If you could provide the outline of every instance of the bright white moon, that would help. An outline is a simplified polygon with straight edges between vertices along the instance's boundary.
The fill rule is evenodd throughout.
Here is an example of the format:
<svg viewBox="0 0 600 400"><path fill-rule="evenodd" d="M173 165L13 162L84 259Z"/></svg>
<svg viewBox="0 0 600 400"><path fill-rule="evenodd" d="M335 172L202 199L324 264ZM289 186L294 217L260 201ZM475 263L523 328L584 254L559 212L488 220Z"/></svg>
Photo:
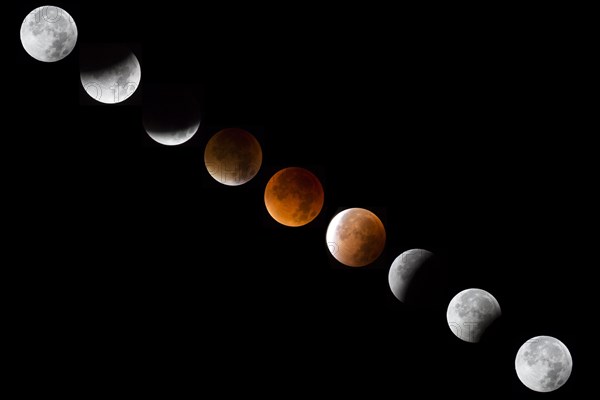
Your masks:
<svg viewBox="0 0 600 400"><path fill-rule="evenodd" d="M548 336L538 336L529 340L522 345L516 355L515 364L516 373L523 384L530 389L539 392L548 392L556 390L566 383L570 376L572 368L572 360L571 355L568 349L562 342L555 338Z"/></svg>
<svg viewBox="0 0 600 400"><path fill-rule="evenodd" d="M44 62L53 62L58 61L66 57L74 49L77 39L78 33L76 25L71 16L64 10L58 7L52 6L44 6L36 9L27 15L22 24L20 32L20 36L23 47L28 54L35 59Z"/></svg>

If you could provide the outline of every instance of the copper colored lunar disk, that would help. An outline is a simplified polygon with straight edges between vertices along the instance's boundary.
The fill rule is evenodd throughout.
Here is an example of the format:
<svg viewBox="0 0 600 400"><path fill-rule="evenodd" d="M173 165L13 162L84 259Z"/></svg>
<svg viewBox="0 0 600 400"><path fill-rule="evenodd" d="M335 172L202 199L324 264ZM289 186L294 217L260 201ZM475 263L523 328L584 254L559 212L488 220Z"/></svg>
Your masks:
<svg viewBox="0 0 600 400"><path fill-rule="evenodd" d="M384 249L386 238L386 233L382 222L373 212L360 208L351 208L338 213L331 221L327 229L326 236L327 244L332 255L341 263L353 267L361 267L372 263L380 256Z"/></svg>
<svg viewBox="0 0 600 400"><path fill-rule="evenodd" d="M318 215L322 208L324 200L324 193L323 188L318 178L308 170L296 167L290 167L281 170L271 177L265 189L264 198L266 208L270 215L278 222L286 226L295 227L306 225L310 222Z"/></svg>

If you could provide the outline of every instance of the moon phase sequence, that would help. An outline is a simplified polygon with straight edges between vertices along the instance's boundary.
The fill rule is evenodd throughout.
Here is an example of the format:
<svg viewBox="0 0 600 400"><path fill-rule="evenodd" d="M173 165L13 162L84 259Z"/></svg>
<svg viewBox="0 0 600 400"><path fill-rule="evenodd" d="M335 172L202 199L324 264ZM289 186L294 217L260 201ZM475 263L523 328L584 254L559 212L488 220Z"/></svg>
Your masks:
<svg viewBox="0 0 600 400"><path fill-rule="evenodd" d="M80 47L80 78L84 89L89 96L102 103L111 104L123 102L137 90L141 79L141 69L139 61L133 52L125 46L117 44L94 44Z"/></svg>
<svg viewBox="0 0 600 400"><path fill-rule="evenodd" d="M107 104L124 102L138 89L141 79L141 66L135 54L124 45L83 45L80 52L80 79L86 93L96 101ZM291 167L279 171L271 177L265 188L264 200L268 213L280 224L292 227L304 226L314 220L320 214L324 201L324 191L319 179L307 169ZM328 248L335 259L346 266L361 267L371 264L382 255L386 241L386 231L380 219L373 212L360 208L350 208L339 213L330 221L326 234ZM201 118L199 105L182 87L175 90L163 88L155 94L148 92L144 110L143 124L148 136L158 143L169 146L180 145L190 140L199 129ZM242 185L256 176L262 164L262 149L255 137L242 129L224 129L211 138L205 148L205 165L210 175L220 183L230 186ZM535 392L549 392L557 390L568 381L572 373L573 361L568 348L559 340L550 336L537 336L524 343L515 356L515 371L522 384ZM68 56L77 45L78 29L73 19L64 9L54 6L45 6L34 9L21 23L20 37L23 48L33 58L42 62L57 62ZM446 317L449 326L454 335L463 341L474 343L479 342L488 328L501 314L500 304L490 293L480 289L468 289L460 292L448 304ZM395 259L389 270L388 281L391 291L398 300L405 302L415 276L434 255L427 250L413 249L406 251Z"/></svg>
<svg viewBox="0 0 600 400"><path fill-rule="evenodd" d="M251 180L258 172L262 163L262 150L260 144L254 136L245 130L236 128L230 128L222 130L213 136L208 142L205 149L204 157L205 165L210 175L216 180L224 185L233 186L241 185Z"/></svg>
<svg viewBox="0 0 600 400"><path fill-rule="evenodd" d="M501 315L501 310L498 302L491 294L484 290L478 289L466 289L457 294L449 303L447 311L447 321L449 326L452 331L458 338L467 342L474 343L479 342L486 329Z"/></svg>
<svg viewBox="0 0 600 400"><path fill-rule="evenodd" d="M71 16L64 10L58 7L52 6L44 6L35 9L26 16L21 26L20 36L23 47L28 54L35 59L44 62L55 62L61 60L71 53L76 44L78 35L78 31L75 23Z"/></svg>
<svg viewBox="0 0 600 400"><path fill-rule="evenodd" d="M571 374L573 364L571 355L567 347L558 339L548 336L539 336L531 339L524 343L518 351L515 360L515 367L518 377L523 384L530 389L539 392L548 392L556 390L565 384L569 378Z"/></svg>
<svg viewBox="0 0 600 400"><path fill-rule="evenodd" d="M326 234L326 240L330 251L334 258L345 265L353 267L362 267L372 263L380 256L384 249L386 238L386 233L382 222L375 214L368 210L360 208L351 208L343 211L334 216L328 226Z"/></svg>
<svg viewBox="0 0 600 400"><path fill-rule="evenodd" d="M317 177L307 170L302 168L290 167L281 170L271 177L266 187L264 195L264 199L266 207L270 215L278 222L284 225L292 227L302 226L307 224L313 220L320 212L324 201L324 192L321 184Z"/></svg>

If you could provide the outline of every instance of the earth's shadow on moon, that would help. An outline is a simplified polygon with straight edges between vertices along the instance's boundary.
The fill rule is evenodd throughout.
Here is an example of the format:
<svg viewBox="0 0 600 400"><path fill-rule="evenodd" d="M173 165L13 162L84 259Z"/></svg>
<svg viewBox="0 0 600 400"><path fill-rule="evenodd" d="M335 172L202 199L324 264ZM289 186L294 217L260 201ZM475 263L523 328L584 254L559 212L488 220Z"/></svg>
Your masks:
<svg viewBox="0 0 600 400"><path fill-rule="evenodd" d="M126 43L81 43L79 47L79 69L81 82L80 101L84 104L90 104L97 105L96 101L106 104L119 104L127 101L128 104L139 104L142 96L140 88L142 84L140 77L142 60L139 45ZM115 86L120 88L116 91L120 97L115 101L104 101L87 92L87 86L106 86L106 90L114 90ZM106 78L112 75L117 75L113 77L114 81L105 82ZM124 89L132 90L122 98Z"/></svg>
<svg viewBox="0 0 600 400"><path fill-rule="evenodd" d="M188 133L201 123L201 106L199 101L195 97L190 88L180 84L146 84L144 88L143 98L142 102L143 106L143 124L148 134L156 141L156 138L166 140L171 139L172 144L180 144L192 138L196 133Z"/></svg>
<svg viewBox="0 0 600 400"><path fill-rule="evenodd" d="M390 262L388 259L387 248L389 240L386 227L387 219L387 211L384 207L376 206L368 206L368 208L347 206L349 207L338 207L326 226L326 234L325 232L326 244L325 249L327 249L329 264L335 269L345 270L349 268L353 270L359 270L363 268L372 269L382 269L389 270ZM349 265L341 260L335 255L340 249L337 238L329 240L330 230L337 230L337 226L333 227L334 220L339 217L341 213L356 213L356 210L361 210L373 215L378 222L377 225L381 224L382 231L377 234L383 233L382 243L378 244L372 240L366 244L372 247L374 243L381 246L381 249L377 256L373 258L367 263L363 265ZM352 246L346 246L346 251L351 251ZM342 220L338 220L337 225L341 224ZM351 224L349 225L346 222L346 226L355 226ZM362 228L354 231L361 232ZM323 214L322 210L319 214Z"/></svg>
<svg viewBox="0 0 600 400"><path fill-rule="evenodd" d="M503 317L501 313L499 316L489 323L486 327L479 341L482 345L489 344L495 344L499 343L502 339L502 337L506 337L507 333L506 326L503 322Z"/></svg>
<svg viewBox="0 0 600 400"><path fill-rule="evenodd" d="M434 253L432 257L425 259L420 267L416 269L410 282L407 286L406 295L404 303L412 307L431 309L438 309L442 311L447 308L448 300L448 269L446 264L442 258Z"/></svg>
<svg viewBox="0 0 600 400"><path fill-rule="evenodd" d="M98 44L82 44L80 47L80 68L81 72L90 73L92 74L99 71L111 70L114 65L117 65L125 60L131 55L132 51L125 45L104 43Z"/></svg>

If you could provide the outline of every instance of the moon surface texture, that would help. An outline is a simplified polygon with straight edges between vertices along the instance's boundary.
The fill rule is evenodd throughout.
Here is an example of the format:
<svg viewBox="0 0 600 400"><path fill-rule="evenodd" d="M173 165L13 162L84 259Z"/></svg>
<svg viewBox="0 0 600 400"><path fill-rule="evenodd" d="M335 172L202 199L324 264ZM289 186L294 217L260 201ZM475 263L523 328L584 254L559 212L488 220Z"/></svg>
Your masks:
<svg viewBox="0 0 600 400"><path fill-rule="evenodd" d="M562 342L555 338L548 336L539 336L531 339L524 343L520 348L517 353L515 361L515 367L518 377L525 386L532 390L539 392L549 392L557 389L564 385L569 378L572 370L572 358L568 349Z"/></svg>
<svg viewBox="0 0 600 400"><path fill-rule="evenodd" d="M21 26L20 36L23 47L28 54L35 59L44 62L56 62L66 57L72 51L76 44L78 35L78 31L75 23L71 16L64 10L58 7L52 6L44 6L35 9L26 16Z"/></svg>
<svg viewBox="0 0 600 400"><path fill-rule="evenodd" d="M380 256L384 249L386 238L386 233L382 222L375 214L368 210L361 208L351 208L340 212L329 223L326 234L326 238L327 244L332 255L340 262L345 265L353 267L361 267L372 263Z"/></svg>
<svg viewBox="0 0 600 400"><path fill-rule="evenodd" d="M86 93L94 99L102 103L111 104L123 102L137 90L141 79L141 69L139 61L133 52L125 46L117 44L95 44L80 47L80 79Z"/></svg>
<svg viewBox="0 0 600 400"><path fill-rule="evenodd" d="M262 150L260 144L254 136L245 130L236 128L229 128L220 131L209 140L206 146L204 156L205 165L210 175L216 180L224 185L233 186L238 186L248 182L258 173L262 163Z"/></svg>
<svg viewBox="0 0 600 400"><path fill-rule="evenodd" d="M309 171L305 169L296 167L291 167L280 170L272 176L267 185L265 190L264 199L267 210L272 217L278 222L286 226L295 227L305 225L313 220L321 211L324 201L324 193L323 188L318 178Z"/></svg>
<svg viewBox="0 0 600 400"><path fill-rule="evenodd" d="M459 338L467 342L475 343L479 342L486 329L501 315L501 310L498 302L491 294L484 290L478 289L466 289L457 294L449 303L447 311L447 321L452 332Z"/></svg>
<svg viewBox="0 0 600 400"><path fill-rule="evenodd" d="M145 85L143 104L143 125L150 138L163 145L172 146L184 143L191 139L199 128L201 121L200 105L195 99L192 93L184 87L179 85Z"/></svg>
<svg viewBox="0 0 600 400"><path fill-rule="evenodd" d="M388 278L391 291L399 301L406 302L408 289L418 270L425 264L433 258L433 253L422 249L411 249L404 252L397 257L392 264L389 271Z"/></svg>

